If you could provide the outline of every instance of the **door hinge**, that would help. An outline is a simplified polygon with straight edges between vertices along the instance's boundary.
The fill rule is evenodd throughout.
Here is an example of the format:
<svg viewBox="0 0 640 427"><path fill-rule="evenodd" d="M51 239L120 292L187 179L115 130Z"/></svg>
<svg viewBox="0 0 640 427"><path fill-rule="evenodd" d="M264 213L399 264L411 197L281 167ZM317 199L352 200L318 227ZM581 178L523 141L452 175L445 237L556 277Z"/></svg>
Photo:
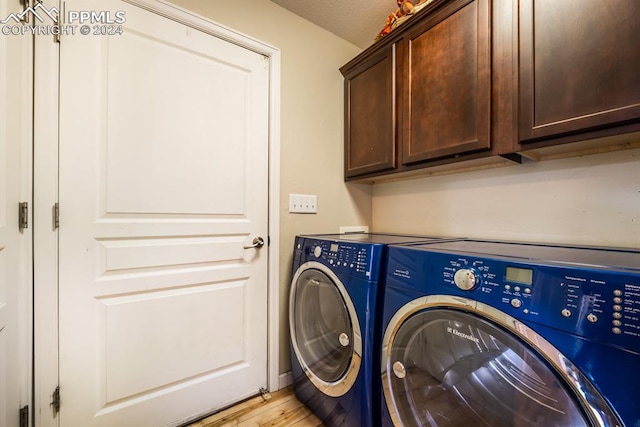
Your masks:
<svg viewBox="0 0 640 427"><path fill-rule="evenodd" d="M54 411L54 415L58 414L60 410L60 388L61 387L57 386L52 395L52 401L50 405L52 406Z"/></svg>
<svg viewBox="0 0 640 427"><path fill-rule="evenodd" d="M59 28L62 28L64 17L64 0L62 3L63 9L61 13L59 13L55 23ZM54 43L60 43L61 39L60 35L60 31L57 31L53 32L53 39ZM42 0L35 0L39 3L42 3Z"/></svg>
<svg viewBox="0 0 640 427"><path fill-rule="evenodd" d="M55 230L59 228L59 203L55 203L53 207L53 229Z"/></svg>
<svg viewBox="0 0 640 427"><path fill-rule="evenodd" d="M29 406L27 405L21 408L20 407L19 416L19 427L29 427Z"/></svg>
<svg viewBox="0 0 640 427"><path fill-rule="evenodd" d="M29 217L28 219L29 213L28 202L23 202L19 203L19 229L21 232L28 227L29 221Z"/></svg>
<svg viewBox="0 0 640 427"><path fill-rule="evenodd" d="M29 19L30 11L28 10L30 7L30 0L20 0L20 3L23 8L23 15L21 19L22 22L27 24L29 23Z"/></svg>

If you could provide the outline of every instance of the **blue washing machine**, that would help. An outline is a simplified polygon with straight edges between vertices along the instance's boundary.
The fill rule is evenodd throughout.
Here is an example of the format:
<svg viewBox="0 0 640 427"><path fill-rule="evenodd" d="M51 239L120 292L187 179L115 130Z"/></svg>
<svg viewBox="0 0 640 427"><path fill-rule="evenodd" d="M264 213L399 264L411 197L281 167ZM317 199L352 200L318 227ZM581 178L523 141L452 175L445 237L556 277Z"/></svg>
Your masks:
<svg viewBox="0 0 640 427"><path fill-rule="evenodd" d="M381 364L382 426L608 426L640 427L640 251L630 249L594 248L467 240L426 245L389 247L382 327L383 335Z"/></svg>
<svg viewBox="0 0 640 427"><path fill-rule="evenodd" d="M383 271L387 245L410 242L435 242L441 239L428 237L362 233L298 236L295 240L289 310L292 373L295 395L304 403L328 426L363 427L379 425L380 389L379 365L380 317L378 304L381 298Z"/></svg>

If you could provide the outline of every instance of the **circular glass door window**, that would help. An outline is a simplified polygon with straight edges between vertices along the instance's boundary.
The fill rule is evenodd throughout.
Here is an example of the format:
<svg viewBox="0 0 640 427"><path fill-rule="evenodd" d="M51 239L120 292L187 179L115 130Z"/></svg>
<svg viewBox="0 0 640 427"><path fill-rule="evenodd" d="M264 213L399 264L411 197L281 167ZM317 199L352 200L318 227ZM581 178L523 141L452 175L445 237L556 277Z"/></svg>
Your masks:
<svg viewBox="0 0 640 427"><path fill-rule="evenodd" d="M513 426L575 427L591 425L582 409L554 372L537 353L531 350L527 344L490 322L472 314L444 309L430 309L417 312L402 323L394 337L387 362L387 378L385 383L388 409L406 426L472 426L476 427Z"/></svg>
<svg viewBox="0 0 640 427"><path fill-rule="evenodd" d="M311 374L326 383L334 383L342 379L350 367L354 348L354 333L348 308L337 286L332 279L322 272L316 269L308 269L301 273L293 285L295 289L295 295L292 301L292 338L295 342L294 348L301 363L307 367Z"/></svg>

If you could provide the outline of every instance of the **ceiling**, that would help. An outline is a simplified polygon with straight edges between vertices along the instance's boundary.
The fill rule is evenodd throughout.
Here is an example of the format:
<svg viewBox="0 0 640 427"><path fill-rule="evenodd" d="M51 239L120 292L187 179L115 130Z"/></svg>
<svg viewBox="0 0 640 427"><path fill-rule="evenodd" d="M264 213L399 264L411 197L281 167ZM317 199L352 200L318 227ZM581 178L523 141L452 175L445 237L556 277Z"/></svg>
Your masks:
<svg viewBox="0 0 640 427"><path fill-rule="evenodd" d="M295 14L323 28L363 49L374 43L374 39L384 26L388 15L397 9L397 0L270 0Z"/></svg>

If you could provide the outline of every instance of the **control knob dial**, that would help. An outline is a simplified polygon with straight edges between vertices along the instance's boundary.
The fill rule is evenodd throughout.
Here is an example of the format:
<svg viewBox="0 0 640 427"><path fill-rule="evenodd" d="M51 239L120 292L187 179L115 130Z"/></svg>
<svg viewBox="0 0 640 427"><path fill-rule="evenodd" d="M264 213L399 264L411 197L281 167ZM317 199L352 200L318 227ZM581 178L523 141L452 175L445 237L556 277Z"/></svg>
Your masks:
<svg viewBox="0 0 640 427"><path fill-rule="evenodd" d="M318 258L322 255L322 247L320 246L316 246L313 251L315 257Z"/></svg>
<svg viewBox="0 0 640 427"><path fill-rule="evenodd" d="M457 287L461 289L466 291L471 290L477 285L478 281L478 276L473 270L469 269L461 269L455 272L454 278L454 282Z"/></svg>

